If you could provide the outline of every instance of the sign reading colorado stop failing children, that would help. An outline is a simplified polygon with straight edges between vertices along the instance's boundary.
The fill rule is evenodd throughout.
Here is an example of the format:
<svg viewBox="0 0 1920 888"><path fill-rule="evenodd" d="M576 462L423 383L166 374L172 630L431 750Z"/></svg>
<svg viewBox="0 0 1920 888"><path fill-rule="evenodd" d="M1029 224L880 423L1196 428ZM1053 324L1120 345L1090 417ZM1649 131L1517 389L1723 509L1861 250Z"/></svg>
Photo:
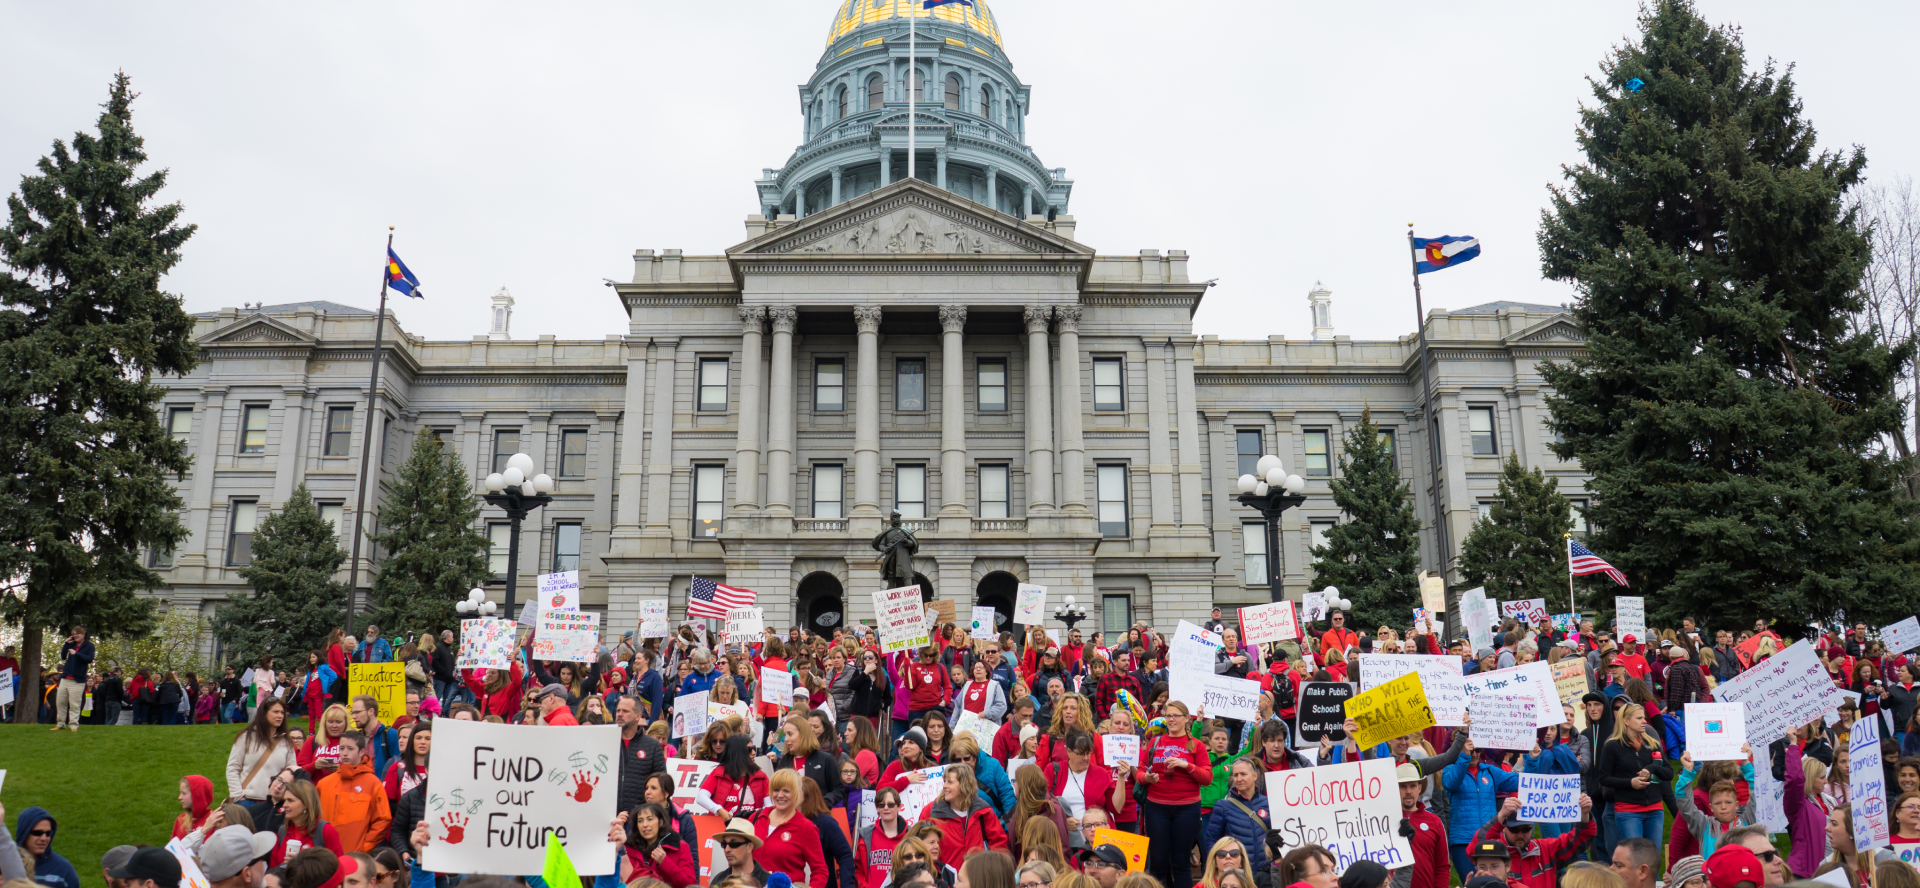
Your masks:
<svg viewBox="0 0 1920 888"><path fill-rule="evenodd" d="M1410 841L1398 833L1402 815L1394 761L1389 757L1358 762L1266 773L1266 788L1271 822L1282 843L1290 849L1313 843L1325 847L1334 856L1336 874L1359 860L1372 860L1391 870L1413 864Z"/></svg>

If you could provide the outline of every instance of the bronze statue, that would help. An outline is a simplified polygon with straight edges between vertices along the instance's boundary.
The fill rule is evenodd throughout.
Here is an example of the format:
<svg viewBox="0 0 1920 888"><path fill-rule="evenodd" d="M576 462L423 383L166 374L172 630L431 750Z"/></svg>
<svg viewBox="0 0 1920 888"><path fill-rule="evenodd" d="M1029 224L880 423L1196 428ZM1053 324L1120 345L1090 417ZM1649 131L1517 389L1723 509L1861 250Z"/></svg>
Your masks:
<svg viewBox="0 0 1920 888"><path fill-rule="evenodd" d="M912 585L914 573L910 557L917 553L918 543L914 534L902 526L900 511L894 510L889 515L889 526L874 538L871 545L877 551L881 552L880 569L887 588L897 588Z"/></svg>

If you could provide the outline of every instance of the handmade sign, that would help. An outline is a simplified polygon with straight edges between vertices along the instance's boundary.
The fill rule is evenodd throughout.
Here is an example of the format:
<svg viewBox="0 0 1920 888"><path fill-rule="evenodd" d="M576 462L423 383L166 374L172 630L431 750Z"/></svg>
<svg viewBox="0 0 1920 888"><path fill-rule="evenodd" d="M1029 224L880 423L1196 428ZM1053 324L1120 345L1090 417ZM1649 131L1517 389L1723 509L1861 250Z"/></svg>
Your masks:
<svg viewBox="0 0 1920 888"><path fill-rule="evenodd" d="M538 604L539 600L537 595L524 602L517 623L531 628L535 626L539 611Z"/></svg>
<svg viewBox="0 0 1920 888"><path fill-rule="evenodd" d="M1488 749L1530 751L1537 742L1536 712L1539 707L1537 697L1529 692L1505 693L1485 692L1470 698L1469 710L1473 718L1469 736L1477 747Z"/></svg>
<svg viewBox="0 0 1920 888"><path fill-rule="evenodd" d="M1478 722L1480 712L1475 706L1478 697L1485 693L1530 695L1535 701L1534 713L1537 721L1534 727L1541 728L1563 724L1564 714L1556 692L1556 681L1549 666L1540 660L1504 669L1470 675L1463 678L1470 709Z"/></svg>
<svg viewBox="0 0 1920 888"><path fill-rule="evenodd" d="M1513 618L1526 627L1536 627L1540 621L1548 619L1546 600L1542 598L1520 600L1503 602L1501 606L1502 615Z"/></svg>
<svg viewBox="0 0 1920 888"><path fill-rule="evenodd" d="M698 736L706 731L712 720L711 712L708 704L710 693L705 691L696 693L679 695L674 698L673 715L670 736L678 738Z"/></svg>
<svg viewBox="0 0 1920 888"><path fill-rule="evenodd" d="M1803 639L1763 662L1718 685L1714 692L1718 701L1746 703L1746 727L1749 743L1756 746L1783 737L1790 728L1811 723L1839 704L1838 692L1811 645Z"/></svg>
<svg viewBox="0 0 1920 888"><path fill-rule="evenodd" d="M1783 782L1774 778L1772 772L1770 744L1753 745L1753 776L1751 799L1755 805L1757 821L1766 826L1770 833L1786 833L1789 829L1789 821L1784 807L1785 787Z"/></svg>
<svg viewBox="0 0 1920 888"><path fill-rule="evenodd" d="M14 671L11 667L6 669L0 669L0 706L10 705L15 701L14 680Z"/></svg>
<svg viewBox="0 0 1920 888"><path fill-rule="evenodd" d="M578 570L538 575L538 598L540 610L578 610L580 584Z"/></svg>
<svg viewBox="0 0 1920 888"><path fill-rule="evenodd" d="M1552 614L1552 623L1555 630L1569 633L1577 631L1582 616L1578 613Z"/></svg>
<svg viewBox="0 0 1920 888"><path fill-rule="evenodd" d="M734 716L739 716L744 724L751 725L753 721L752 708L746 701L736 701L732 703L725 703L714 701L709 693L707 708L709 716L709 727L712 722Z"/></svg>
<svg viewBox="0 0 1920 888"><path fill-rule="evenodd" d="M770 703L782 707L790 707L793 702L793 674L782 668L763 666L760 669L760 689L759 702Z"/></svg>
<svg viewBox="0 0 1920 888"><path fill-rule="evenodd" d="M1419 731L1437 724L1423 692L1420 673L1410 672L1347 700L1344 705L1347 717L1356 722L1358 730L1355 740L1360 749L1368 749L1393 738Z"/></svg>
<svg viewBox="0 0 1920 888"><path fill-rule="evenodd" d="M1459 601L1461 626L1468 636L1470 644L1477 650L1492 647L1493 607L1486 597L1484 587L1477 587L1462 594Z"/></svg>
<svg viewBox="0 0 1920 888"><path fill-rule="evenodd" d="M1585 708L1581 700L1590 691L1583 657L1571 656L1550 667L1554 678L1556 696L1561 702L1572 706L1574 711L1575 730L1585 730L1587 723Z"/></svg>
<svg viewBox="0 0 1920 888"><path fill-rule="evenodd" d="M1772 652L1777 653L1787 647L1786 641L1770 630L1750 637L1736 645L1736 654L1743 669L1751 667L1761 657L1760 650L1763 643L1770 643Z"/></svg>
<svg viewBox="0 0 1920 888"><path fill-rule="evenodd" d="M1216 717L1248 721L1256 720L1258 716L1258 705L1261 688L1260 681L1236 678L1224 675L1208 675L1201 682L1201 704L1208 718Z"/></svg>
<svg viewBox="0 0 1920 888"><path fill-rule="evenodd" d="M599 613L548 609L541 612L538 629L532 643L531 656L537 660L549 661L592 662L599 656Z"/></svg>
<svg viewBox="0 0 1920 888"><path fill-rule="evenodd" d="M1344 741L1346 737L1344 726L1346 715L1344 703L1357 694L1354 684L1343 682L1306 682L1301 685L1301 696L1297 711L1297 735L1301 744L1317 743L1323 737L1330 737L1337 742Z"/></svg>
<svg viewBox="0 0 1920 888"><path fill-rule="evenodd" d="M1309 623L1325 619L1329 609L1326 602L1326 594L1322 592L1308 592L1303 594L1301 601L1301 607L1305 620Z"/></svg>
<svg viewBox="0 0 1920 888"><path fill-rule="evenodd" d="M1361 860L1372 860L1391 870L1413 865L1413 855L1409 840L1399 833L1402 815L1393 759L1385 757L1355 762L1265 773L1269 815L1280 844L1291 849L1315 843L1332 852L1336 873Z"/></svg>
<svg viewBox="0 0 1920 888"><path fill-rule="evenodd" d="M963 710L959 718L954 721L953 728L955 735L966 734L973 736L982 750L991 750L994 737L998 730L998 725L975 712Z"/></svg>
<svg viewBox="0 0 1920 888"><path fill-rule="evenodd" d="M1041 625L1044 619L1044 608L1048 587L1021 582L1017 586L1013 622L1025 626Z"/></svg>
<svg viewBox="0 0 1920 888"><path fill-rule="evenodd" d="M929 644L930 637L924 605L919 585L911 585L872 593L879 634L883 652L895 652L920 648Z"/></svg>
<svg viewBox="0 0 1920 888"><path fill-rule="evenodd" d="M555 727L494 724L438 718L430 761L434 776L424 809L433 840L421 853L421 866L433 872L512 876L541 872L549 829L559 836L576 871L582 875L614 874L618 847L606 841L608 827L618 811L620 729L617 725Z"/></svg>
<svg viewBox="0 0 1920 888"><path fill-rule="evenodd" d="M1901 654L1920 646L1920 616L1910 616L1898 622L1884 627L1880 631L1880 639L1885 650L1890 654Z"/></svg>
<svg viewBox="0 0 1920 888"><path fill-rule="evenodd" d="M1859 693L1837 689L1832 699L1832 707L1824 714L1825 724L1830 727L1836 724L1841 718L1840 708L1851 701L1851 708L1856 714L1860 711L1863 695Z"/></svg>
<svg viewBox="0 0 1920 888"><path fill-rule="evenodd" d="M194 852L187 847L182 839L174 838L169 841L165 847L176 859L180 866L182 874L177 888L209 888L210 882L198 865Z"/></svg>
<svg viewBox="0 0 1920 888"><path fill-rule="evenodd" d="M971 611L972 617L970 628L970 634L977 637L984 633L990 634L996 631L996 610L992 607L973 607Z"/></svg>
<svg viewBox="0 0 1920 888"><path fill-rule="evenodd" d="M1442 624L1433 612L1423 607L1414 609L1414 627L1418 630L1430 634L1440 634L1443 630Z"/></svg>
<svg viewBox="0 0 1920 888"><path fill-rule="evenodd" d="M1746 761L1748 755L1741 750L1747 743L1744 705L1740 703L1707 703L1696 702L1687 704L1684 711L1686 747L1695 762L1716 761Z"/></svg>
<svg viewBox="0 0 1920 888"><path fill-rule="evenodd" d="M1622 640L1627 635L1634 635L1643 645L1647 642L1648 636L1645 618L1644 597L1636 596L1615 596L1617 634Z"/></svg>
<svg viewBox="0 0 1920 888"><path fill-rule="evenodd" d="M364 694L373 696L377 703L377 717L382 723L390 725L396 720L406 715L406 685L405 664L398 662L380 663L348 663L349 695L354 696Z"/></svg>
<svg viewBox="0 0 1920 888"><path fill-rule="evenodd" d="M666 763L666 773L674 782L674 790L673 799L678 803L696 798L698 790L708 774L718 766L718 762L680 758L667 758Z"/></svg>
<svg viewBox="0 0 1920 888"><path fill-rule="evenodd" d="M956 612L954 602L948 599L938 599L926 604L930 631L947 623L956 622Z"/></svg>
<svg viewBox="0 0 1920 888"><path fill-rule="evenodd" d="M1849 735L1849 793L1856 847L1860 851L1890 846L1890 825L1887 807L1886 778L1881 756L1881 735L1879 722L1875 719L1859 719L1852 725Z"/></svg>
<svg viewBox="0 0 1920 888"><path fill-rule="evenodd" d="M765 630L764 610L760 607L729 609L725 627L725 637L732 642L751 643L751 639L755 639L763 635Z"/></svg>
<svg viewBox="0 0 1920 888"><path fill-rule="evenodd" d="M1518 775L1518 795L1522 802L1517 821L1525 823L1577 823L1582 819L1579 801L1582 791L1580 774L1560 775L1524 773Z"/></svg>
<svg viewBox="0 0 1920 888"><path fill-rule="evenodd" d="M1467 701L1461 658L1451 655L1361 654L1357 656L1359 663L1359 686L1363 691L1370 690L1406 674L1419 673L1424 696L1438 726L1464 726Z"/></svg>
<svg viewBox="0 0 1920 888"><path fill-rule="evenodd" d="M926 779L920 783L908 783L900 792L902 807L901 817L910 825L918 822L922 813L931 803L939 798L944 786L944 776L945 766L936 766L918 770Z"/></svg>
<svg viewBox="0 0 1920 888"><path fill-rule="evenodd" d="M1299 638L1299 626L1292 602L1280 601L1251 607L1240 608L1238 618L1244 642L1248 644L1265 644L1270 642L1295 640Z"/></svg>
<svg viewBox="0 0 1920 888"><path fill-rule="evenodd" d="M641 600L640 605L640 618L638 636L642 638L659 637L667 637L670 632L668 616L668 602L664 600Z"/></svg>
<svg viewBox="0 0 1920 888"><path fill-rule="evenodd" d="M1108 766L1123 764L1137 767L1139 762L1140 738L1133 734L1106 734L1101 736L1103 762Z"/></svg>
<svg viewBox="0 0 1920 888"><path fill-rule="evenodd" d="M1442 612L1446 611L1445 596L1445 578L1439 575L1427 574L1420 579L1420 589L1423 607L1430 612Z"/></svg>
<svg viewBox="0 0 1920 888"><path fill-rule="evenodd" d="M1192 708L1204 704L1205 682L1213 677L1217 651L1221 643L1220 637L1190 622L1181 620L1168 644L1168 678L1170 699L1179 700Z"/></svg>
<svg viewBox="0 0 1920 888"><path fill-rule="evenodd" d="M1149 841L1147 837L1140 835L1107 828L1096 828L1093 839L1094 847L1104 844L1112 844L1126 855L1128 872L1144 872Z"/></svg>

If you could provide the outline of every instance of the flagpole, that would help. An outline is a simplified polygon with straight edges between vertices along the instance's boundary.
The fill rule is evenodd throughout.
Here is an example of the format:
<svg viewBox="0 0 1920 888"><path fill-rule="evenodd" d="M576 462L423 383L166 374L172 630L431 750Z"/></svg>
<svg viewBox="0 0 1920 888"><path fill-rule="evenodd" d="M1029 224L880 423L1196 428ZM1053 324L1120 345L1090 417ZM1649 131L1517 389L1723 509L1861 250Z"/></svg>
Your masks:
<svg viewBox="0 0 1920 888"><path fill-rule="evenodd" d="M357 499L353 524L348 589L349 597L345 620L345 631L350 635L354 630L354 616L357 605L357 585L366 508L366 489L369 472L370 457L376 443L373 439L378 387L382 368L384 322L389 280L394 226L389 226L388 251L382 262L382 283L376 322L376 333L360 462L356 492Z"/></svg>
<svg viewBox="0 0 1920 888"><path fill-rule="evenodd" d="M1578 615L1577 606L1575 602L1574 583L1574 576L1571 565L1571 534L1566 532L1564 549L1567 557L1569 589L1570 614Z"/></svg>
<svg viewBox="0 0 1920 888"><path fill-rule="evenodd" d="M1429 444L1430 480L1432 495L1436 552L1440 575L1444 582L1448 573L1449 556L1442 489L1442 454L1439 437L1439 412L1435 404L1428 340L1425 334L1425 316L1419 276L1418 255L1414 242L1414 223L1408 223L1408 241L1416 309L1416 330L1419 347L1419 359L1428 419L1426 433ZM1458 620L1453 608L1450 604L1446 612L1450 620Z"/></svg>
<svg viewBox="0 0 1920 888"><path fill-rule="evenodd" d="M916 135L917 97L916 80L918 76L917 67L917 14L913 13L914 5L919 0L908 0L908 6L910 26L910 63L907 81L909 101L909 127L908 180L916 178Z"/></svg>

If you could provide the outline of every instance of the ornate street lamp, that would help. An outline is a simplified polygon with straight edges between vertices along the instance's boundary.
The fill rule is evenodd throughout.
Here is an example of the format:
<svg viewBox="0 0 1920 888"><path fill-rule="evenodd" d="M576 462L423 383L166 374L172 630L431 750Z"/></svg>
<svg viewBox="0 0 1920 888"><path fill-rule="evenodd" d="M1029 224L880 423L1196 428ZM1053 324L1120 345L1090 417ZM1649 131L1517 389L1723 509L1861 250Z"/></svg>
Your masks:
<svg viewBox="0 0 1920 888"><path fill-rule="evenodd" d="M533 474L534 466L531 457L524 453L516 453L509 458L505 471L488 475L485 481L487 492L484 497L487 504L503 509L511 522L505 598L505 611L509 619L514 616L520 532L523 519L534 510L551 503L554 480L545 473Z"/></svg>
<svg viewBox="0 0 1920 888"><path fill-rule="evenodd" d="M1299 475L1287 473L1279 457L1271 455L1262 455L1256 465L1257 474L1243 474L1238 480L1239 502L1259 512L1266 521L1266 561L1271 601L1284 600L1279 561L1279 520L1284 511L1304 505L1304 481Z"/></svg>
<svg viewBox="0 0 1920 888"><path fill-rule="evenodd" d="M1077 605L1075 596L1067 595L1062 606L1056 609L1053 614L1056 619L1066 624L1068 633L1071 633L1077 623L1087 618L1087 612L1084 606Z"/></svg>

